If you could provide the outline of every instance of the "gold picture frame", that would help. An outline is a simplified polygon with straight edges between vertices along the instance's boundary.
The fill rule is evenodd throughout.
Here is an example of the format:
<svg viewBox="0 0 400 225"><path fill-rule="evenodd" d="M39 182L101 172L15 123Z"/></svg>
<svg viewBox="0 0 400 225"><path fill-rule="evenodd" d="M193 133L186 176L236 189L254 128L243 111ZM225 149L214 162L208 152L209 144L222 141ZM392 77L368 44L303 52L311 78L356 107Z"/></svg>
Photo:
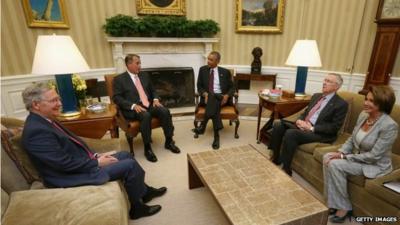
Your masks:
<svg viewBox="0 0 400 225"><path fill-rule="evenodd" d="M157 15L185 15L186 13L185 0L136 0L137 13L140 15L150 14Z"/></svg>
<svg viewBox="0 0 400 225"><path fill-rule="evenodd" d="M285 0L236 0L236 32L243 32L266 33L282 33L283 31L284 16Z"/></svg>
<svg viewBox="0 0 400 225"><path fill-rule="evenodd" d="M69 24L67 14L65 8L64 0L22 0L24 10L26 19L29 27L36 28L60 28L65 29L69 28Z"/></svg>

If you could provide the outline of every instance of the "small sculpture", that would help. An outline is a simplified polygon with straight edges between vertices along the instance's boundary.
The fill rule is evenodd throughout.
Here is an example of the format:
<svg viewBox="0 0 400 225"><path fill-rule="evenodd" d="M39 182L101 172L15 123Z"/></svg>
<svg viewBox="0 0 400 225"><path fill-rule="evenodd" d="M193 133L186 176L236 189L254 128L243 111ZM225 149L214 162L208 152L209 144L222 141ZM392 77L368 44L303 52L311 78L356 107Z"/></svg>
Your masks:
<svg viewBox="0 0 400 225"><path fill-rule="evenodd" d="M261 70L262 64L260 59L263 53L261 48L260 47L256 47L252 50L252 54L254 58L253 62L251 64L251 73L254 74L261 74Z"/></svg>

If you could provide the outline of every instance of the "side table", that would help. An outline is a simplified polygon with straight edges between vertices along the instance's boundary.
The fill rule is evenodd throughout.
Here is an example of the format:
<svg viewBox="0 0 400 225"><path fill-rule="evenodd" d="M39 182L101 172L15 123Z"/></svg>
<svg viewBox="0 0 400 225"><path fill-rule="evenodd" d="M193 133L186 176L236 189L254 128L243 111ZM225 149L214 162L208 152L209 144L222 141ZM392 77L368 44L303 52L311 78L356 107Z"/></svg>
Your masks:
<svg viewBox="0 0 400 225"><path fill-rule="evenodd" d="M298 112L308 105L311 100L311 96L308 95L302 99L289 98L289 97L272 98L259 94L259 107L258 112L257 131L257 135L256 137L257 143L264 142L262 143L267 144L269 138L267 134L267 131L272 128L273 123L275 119L279 119L287 117L294 114ZM260 129L260 125L262 112L263 108L271 111L272 112L270 117L266 124Z"/></svg>
<svg viewBox="0 0 400 225"><path fill-rule="evenodd" d="M90 112L83 108L82 108L80 116L70 118L66 117L57 117L58 121L71 131L77 135L83 137L99 139L103 137L108 130L110 131L112 139L118 137L118 127L116 126L114 118L116 114L116 109L115 105L107 104L106 111L101 113L96 113Z"/></svg>

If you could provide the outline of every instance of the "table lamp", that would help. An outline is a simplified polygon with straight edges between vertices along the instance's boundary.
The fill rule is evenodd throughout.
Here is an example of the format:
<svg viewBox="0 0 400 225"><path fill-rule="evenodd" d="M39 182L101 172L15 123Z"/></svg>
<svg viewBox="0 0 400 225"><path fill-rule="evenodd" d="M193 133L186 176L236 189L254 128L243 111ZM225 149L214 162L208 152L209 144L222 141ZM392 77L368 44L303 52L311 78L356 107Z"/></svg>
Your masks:
<svg viewBox="0 0 400 225"><path fill-rule="evenodd" d="M84 72L89 70L89 67L79 50L70 36L54 35L42 35L38 36L32 69L32 74L45 75L54 74L55 76L59 95L60 95L62 103L62 116L75 116L81 114L77 109L77 101L73 87L72 78L72 73Z"/></svg>
<svg viewBox="0 0 400 225"><path fill-rule="evenodd" d="M286 62L286 65L297 66L296 84L295 89L295 96L305 96L305 88L307 79L308 67L322 67L321 62L320 55L318 49L317 42L314 40L297 40L294 45L290 53Z"/></svg>

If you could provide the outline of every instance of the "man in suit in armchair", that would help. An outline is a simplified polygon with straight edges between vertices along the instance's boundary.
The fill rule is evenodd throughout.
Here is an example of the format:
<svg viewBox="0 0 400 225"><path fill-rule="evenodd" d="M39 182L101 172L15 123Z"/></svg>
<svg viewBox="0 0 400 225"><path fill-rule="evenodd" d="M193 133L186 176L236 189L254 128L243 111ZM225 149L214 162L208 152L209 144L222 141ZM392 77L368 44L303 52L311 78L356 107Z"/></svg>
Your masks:
<svg viewBox="0 0 400 225"><path fill-rule="evenodd" d="M127 120L140 120L140 132L141 132L144 144L145 156L150 162L156 162L157 158L151 147L151 121L152 117L157 117L159 118L166 138L164 147L174 153L180 153L180 149L175 144L173 137L174 128L170 111L161 104L157 94L153 87L149 77L140 72L141 68L141 61L139 56L135 54L128 54L125 58L125 63L128 70L114 78L113 87L114 93L113 100L119 107L122 113Z"/></svg>
<svg viewBox="0 0 400 225"><path fill-rule="evenodd" d="M203 121L200 126L191 130L195 133L199 134L203 134L207 125L209 119L211 119L213 124L214 134L214 140L212 144L213 149L218 149L220 145L219 136L219 130L223 128L223 126L220 114L221 106L229 104L229 99L233 96L234 92L234 87L230 71L222 67L218 67L221 57L219 52L213 51L208 56L207 65L200 68L197 81L197 89L200 96L201 96L200 105L206 105L205 117Z"/></svg>
<svg viewBox="0 0 400 225"><path fill-rule="evenodd" d="M127 152L115 152L115 151L99 154L92 151L84 141L57 122L56 118L60 113L61 104L60 99L56 91L44 83L37 83L29 86L25 89L22 95L26 109L30 112L25 123L22 135L22 145L27 152L43 180L44 186L52 188L58 188L73 187L87 185L100 185L110 181L121 180L124 186L131 204L131 208L129 214L131 219L137 219L141 217L154 215L161 210L161 205L156 205L150 206L145 204L155 197L163 195L168 190L164 187L160 188L154 188L145 184L144 180L145 176L145 172L135 159Z"/></svg>
<svg viewBox="0 0 400 225"><path fill-rule="evenodd" d="M277 165L283 164L283 169L288 175L292 175L291 164L296 149L299 145L314 142L321 142L330 143L336 140L337 134L343 123L347 112L348 106L347 102L340 97L336 93L343 83L342 77L338 74L330 73L325 78L323 82L322 93L317 93L312 96L310 103L295 123L283 120L274 123L269 149L273 150L272 161ZM281 147L282 141L283 142L282 149Z"/></svg>

